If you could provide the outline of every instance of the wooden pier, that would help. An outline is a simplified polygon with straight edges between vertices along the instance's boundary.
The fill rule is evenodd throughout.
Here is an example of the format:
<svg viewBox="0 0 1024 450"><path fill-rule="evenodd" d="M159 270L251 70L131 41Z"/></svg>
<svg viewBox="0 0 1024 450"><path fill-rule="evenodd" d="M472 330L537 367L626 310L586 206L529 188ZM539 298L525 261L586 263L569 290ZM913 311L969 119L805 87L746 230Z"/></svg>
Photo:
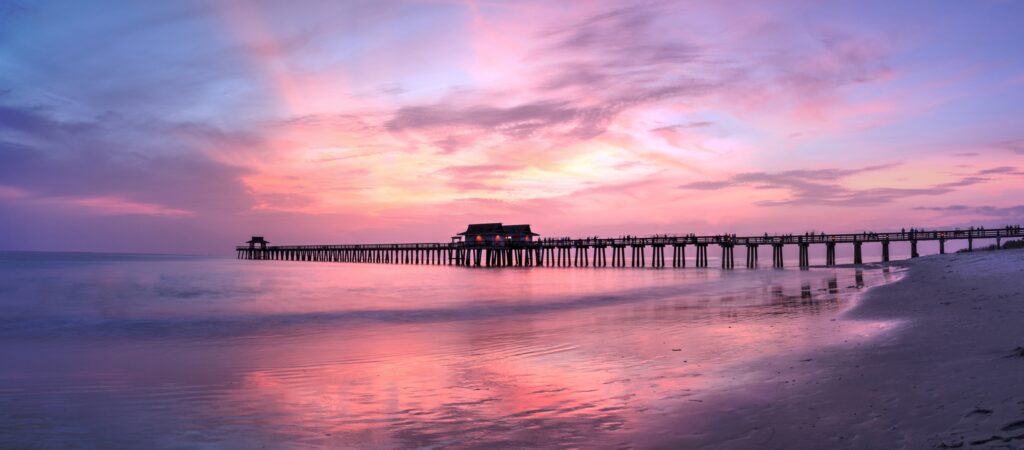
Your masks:
<svg viewBox="0 0 1024 450"><path fill-rule="evenodd" d="M737 247L746 248L746 268L758 268L758 253L761 246L772 246L772 267L781 268L785 266L783 250L786 246L797 246L799 250L798 267L810 267L811 246L824 247L826 266L836 266L836 249L838 245L851 245L853 249L853 264L863 264L863 245L868 244L881 245L881 262L890 261L890 245L895 242L909 242L911 258L918 257L918 242L938 240L940 253L946 253L946 241L966 241L968 251L972 251L975 239L993 239L1000 247L1003 239L1024 237L1024 232L1020 226L984 229L925 231L907 231L879 233L813 234L771 236L767 234L757 236L717 235L713 236L677 235L618 238L500 240L472 240L435 243L270 246L268 241L257 235L236 249L238 259L265 260L450 265L469 267L605 267L609 265L607 254L610 248L612 267L666 267L665 247L672 247L670 267L682 268L687 266L687 246L695 248L694 267L708 267L709 245L721 251L721 267L728 270L735 267L734 253ZM626 259L627 246L631 257Z"/></svg>

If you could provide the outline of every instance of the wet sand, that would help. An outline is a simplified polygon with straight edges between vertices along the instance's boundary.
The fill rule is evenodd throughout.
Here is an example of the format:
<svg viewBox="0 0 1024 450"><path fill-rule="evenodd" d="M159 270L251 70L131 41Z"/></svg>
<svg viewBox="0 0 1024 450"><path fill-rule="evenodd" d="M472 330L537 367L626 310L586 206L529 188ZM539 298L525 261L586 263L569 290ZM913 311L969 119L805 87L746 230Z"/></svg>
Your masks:
<svg viewBox="0 0 1024 450"><path fill-rule="evenodd" d="M476 270L445 266L286 262L150 255L0 253L0 448L117 449L390 448L647 448L664 446L717 428L697 421L662 421L685 415L705 417L708 406L726 405L711 399L723 392L750 393L742 388L763 377L759 360L782 360L822 348L870 341L892 329L887 321L845 321L836 319L856 304L864 289L899 279L901 271L852 268L761 270L589 268Z"/></svg>
<svg viewBox="0 0 1024 450"><path fill-rule="evenodd" d="M799 355L791 354L761 362L761 378L733 391L702 399L707 408L699 414L673 418L702 431L667 444L651 442L652 447L679 448L845 448L870 449L981 448L1024 448L1024 308L1024 251L1009 250L931 256L897 264L909 267L909 274L898 282L871 289L856 307L836 320L848 322L890 320L899 324L882 336Z"/></svg>

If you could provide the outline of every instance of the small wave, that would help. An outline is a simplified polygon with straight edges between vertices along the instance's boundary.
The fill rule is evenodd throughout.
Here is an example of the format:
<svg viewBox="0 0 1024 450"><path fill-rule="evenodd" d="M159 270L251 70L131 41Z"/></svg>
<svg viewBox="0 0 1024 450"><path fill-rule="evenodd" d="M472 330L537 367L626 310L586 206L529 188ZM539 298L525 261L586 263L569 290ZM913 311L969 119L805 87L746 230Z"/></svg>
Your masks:
<svg viewBox="0 0 1024 450"><path fill-rule="evenodd" d="M483 303L443 308L397 309L373 309L290 313L221 315L204 317L88 317L43 316L0 319L0 337L116 336L127 336L139 338L176 336L194 337L228 336L273 333L274 330L309 326L330 326L353 322L415 323L479 320L520 315L544 314L564 311L677 298L694 293L695 288L687 286L642 289L612 294L589 295L540 303Z"/></svg>

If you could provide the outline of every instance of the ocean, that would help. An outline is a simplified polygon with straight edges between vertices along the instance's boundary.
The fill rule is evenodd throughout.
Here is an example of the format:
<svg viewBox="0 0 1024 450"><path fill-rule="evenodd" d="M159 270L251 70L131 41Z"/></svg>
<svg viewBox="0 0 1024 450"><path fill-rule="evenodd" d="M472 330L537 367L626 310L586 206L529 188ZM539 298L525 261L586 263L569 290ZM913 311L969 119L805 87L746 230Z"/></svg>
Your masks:
<svg viewBox="0 0 1024 450"><path fill-rule="evenodd" d="M763 376L769 361L797 363L808 352L866 341L896 326L890 323L841 319L868 288L897 280L902 274L895 268L736 269L532 268L477 269L445 266L253 261L191 256L0 252L0 448L226 448L332 448L657 447L702 430L702 424L741 405L744 396L769 397L774 393L743 391L745 382Z"/></svg>

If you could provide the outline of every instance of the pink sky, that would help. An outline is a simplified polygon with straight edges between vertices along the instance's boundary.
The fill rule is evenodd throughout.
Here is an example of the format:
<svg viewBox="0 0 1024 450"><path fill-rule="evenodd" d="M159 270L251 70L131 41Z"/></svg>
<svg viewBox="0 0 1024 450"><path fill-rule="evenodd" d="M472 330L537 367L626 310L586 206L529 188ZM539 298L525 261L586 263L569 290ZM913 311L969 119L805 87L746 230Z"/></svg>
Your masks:
<svg viewBox="0 0 1024 450"><path fill-rule="evenodd" d="M691 2L439 2L302 3L142 4L117 9L47 6L10 8L0 24L0 132L0 214L5 217L0 249L139 251L222 253L252 234L262 234L275 243L338 243L383 241L443 241L470 222L531 223L542 235L839 231L1016 223L1024 216L1024 133L1019 130L1024 88L1019 5L1012 2L937 3Z"/></svg>

